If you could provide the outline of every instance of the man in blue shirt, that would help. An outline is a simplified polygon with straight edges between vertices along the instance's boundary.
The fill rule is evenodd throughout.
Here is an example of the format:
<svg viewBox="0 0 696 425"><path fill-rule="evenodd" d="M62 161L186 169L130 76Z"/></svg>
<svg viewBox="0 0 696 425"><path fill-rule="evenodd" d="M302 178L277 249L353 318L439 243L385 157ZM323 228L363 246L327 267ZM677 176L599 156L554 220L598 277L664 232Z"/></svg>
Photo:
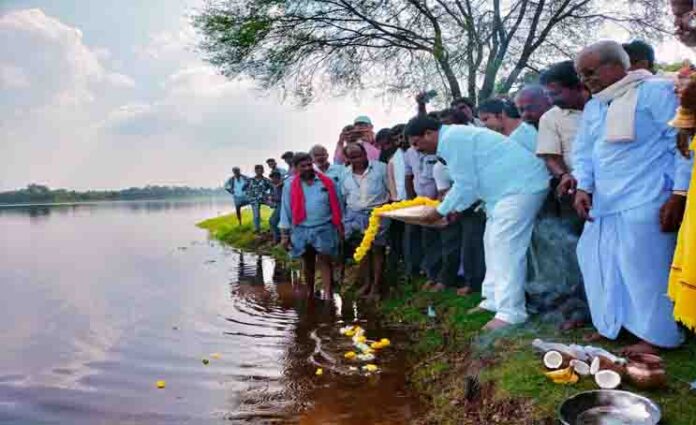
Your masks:
<svg viewBox="0 0 696 425"><path fill-rule="evenodd" d="M285 179L288 173L289 172L285 169L277 166L277 161L273 158L267 158L266 163L269 168L269 175L275 171L279 172L281 176L281 179Z"/></svg>
<svg viewBox="0 0 696 425"><path fill-rule="evenodd" d="M343 181L348 171L347 166L336 164L332 164L329 160L329 155L327 149L321 145L314 145L309 152L314 164L315 170L321 172L333 180L337 190L341 190Z"/></svg>
<svg viewBox="0 0 696 425"><path fill-rule="evenodd" d="M302 258L303 270L310 298L314 294L315 270L318 265L324 287L323 299L332 300L333 283L332 268L333 259L339 255L339 241L342 233L341 210L342 199L332 180L318 175L315 171L309 154L300 152L293 155L293 167L298 173L289 177L283 185L280 222L279 226L281 230L281 243L290 253L293 258ZM300 179L298 187L296 179ZM331 202L335 193L336 198Z"/></svg>
<svg viewBox="0 0 696 425"><path fill-rule="evenodd" d="M517 95L515 99L515 104L521 116L523 122L509 135L510 139L514 140L531 153L536 155L537 145L537 137L540 119L552 106L551 100L547 95L542 86L536 85L527 85Z"/></svg>
<svg viewBox="0 0 696 425"><path fill-rule="evenodd" d="M248 185L248 177L242 175L239 167L233 167L233 176L228 179L224 186L224 189L233 196L238 224L241 225L241 208L249 204L248 198L247 198L245 193Z"/></svg>
<svg viewBox="0 0 696 425"><path fill-rule="evenodd" d="M531 153L499 134L487 129L458 125L444 126L429 117L416 117L409 122L406 132L413 147L424 153L436 154L446 162L454 183L441 204L424 218L428 222L434 222L454 211L464 211L480 199L485 203L487 214L484 244L487 271L482 287L483 300L479 308L495 312L496 316L484 328L490 330L526 321L528 317L525 306L526 257L536 216L547 194L549 176L543 163Z"/></svg>
<svg viewBox="0 0 696 425"><path fill-rule="evenodd" d="M671 261L676 241L676 232L682 217L686 201L682 194L688 187L692 164L676 151L676 131L667 125L679 105L672 82L654 78L647 70L628 72L630 64L628 56L617 42L601 41L585 48L576 59L578 74L594 96L585 106L573 150L573 174L577 183L574 206L580 217L587 220L577 250L594 325L602 336L612 339L617 337L623 327L642 341L623 350L625 354L657 351L657 347L670 348L678 346L683 340L672 314L673 305L666 295Z"/></svg>

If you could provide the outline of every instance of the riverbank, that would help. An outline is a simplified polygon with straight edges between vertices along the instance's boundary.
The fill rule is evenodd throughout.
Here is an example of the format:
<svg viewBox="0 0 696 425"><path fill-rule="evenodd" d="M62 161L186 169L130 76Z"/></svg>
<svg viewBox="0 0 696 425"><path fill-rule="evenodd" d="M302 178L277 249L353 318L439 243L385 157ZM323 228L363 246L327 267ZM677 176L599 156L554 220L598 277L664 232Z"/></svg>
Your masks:
<svg viewBox="0 0 696 425"><path fill-rule="evenodd" d="M584 379L574 385L555 385L544 376L541 361L531 348L531 341L535 338L561 342L584 344L581 337L589 332L589 328L563 334L554 328L533 321L522 326L483 335L479 330L492 316L488 313L467 314L479 301L478 296L458 297L453 291L435 294L420 291L420 280L393 279L389 296L378 306L388 321L406 328L411 338L409 346L410 372L408 378L412 388L421 396L429 407L417 422L439 424L556 424L557 407L568 397L578 392L597 388L591 379ZM696 425L696 392L691 392L688 382L696 379L696 340L692 336L682 348L663 352L669 378L669 387L654 391L638 391L659 403L664 413L664 423L671 425ZM284 252L275 248L268 237L255 237L252 232L250 211L244 210L242 226L238 226L235 217L228 215L204 221L198 226L209 230L211 237L242 249L255 250L286 259ZM623 341L597 344L611 350L618 348ZM634 390L629 384L624 389ZM342 291L351 285L342 285Z"/></svg>

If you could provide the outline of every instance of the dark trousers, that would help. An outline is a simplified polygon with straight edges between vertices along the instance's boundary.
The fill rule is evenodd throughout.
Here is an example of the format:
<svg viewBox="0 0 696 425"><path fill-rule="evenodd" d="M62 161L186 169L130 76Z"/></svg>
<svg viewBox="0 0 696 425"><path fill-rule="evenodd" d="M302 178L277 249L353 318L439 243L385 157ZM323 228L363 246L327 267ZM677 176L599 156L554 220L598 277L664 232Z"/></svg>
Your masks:
<svg viewBox="0 0 696 425"><path fill-rule="evenodd" d="M441 230L416 225L406 224L405 241L405 260L408 274L417 275L422 271L426 274L427 278L431 280L437 280L441 264L441 244L439 232Z"/></svg>
<svg viewBox="0 0 696 425"><path fill-rule="evenodd" d="M486 270L484 251L483 238L486 222L486 214L482 211L474 211L470 209L464 212L461 220L462 238L461 253L465 276L465 280L470 288L474 290L479 291L485 276Z"/></svg>
<svg viewBox="0 0 696 425"><path fill-rule="evenodd" d="M400 260L404 259L405 264L405 223L397 220L392 220L388 232L388 244L389 249L387 259L387 269L393 273L397 271L399 267Z"/></svg>
<svg viewBox="0 0 696 425"><path fill-rule="evenodd" d="M281 208L279 204L273 211L269 219L269 226L271 230L273 237L274 242L280 242L280 231L278 226L280 219L280 210Z"/></svg>
<svg viewBox="0 0 696 425"><path fill-rule="evenodd" d="M448 287L458 287L461 280L459 277L459 271L462 260L461 251L462 253L462 241L463 237L462 224L462 220L458 219L440 231L441 241L441 250L442 266L440 270L438 281Z"/></svg>

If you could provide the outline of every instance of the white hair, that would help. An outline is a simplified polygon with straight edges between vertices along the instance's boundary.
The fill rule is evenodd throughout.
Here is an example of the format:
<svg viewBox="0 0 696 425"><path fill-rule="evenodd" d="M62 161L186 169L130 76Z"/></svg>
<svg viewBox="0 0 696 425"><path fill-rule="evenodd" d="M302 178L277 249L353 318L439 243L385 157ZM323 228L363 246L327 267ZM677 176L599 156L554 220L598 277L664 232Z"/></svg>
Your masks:
<svg viewBox="0 0 696 425"><path fill-rule="evenodd" d="M523 87L515 96L515 100L519 99L523 95L528 95L534 98L546 98L548 97L544 88L544 87L538 84L528 84Z"/></svg>
<svg viewBox="0 0 696 425"><path fill-rule="evenodd" d="M591 54L598 54L600 59L601 64L613 63L623 66L626 71L630 68L630 58L628 54L620 44L612 40L602 40L585 47L577 56L575 62L576 69L577 69L580 59L586 55Z"/></svg>

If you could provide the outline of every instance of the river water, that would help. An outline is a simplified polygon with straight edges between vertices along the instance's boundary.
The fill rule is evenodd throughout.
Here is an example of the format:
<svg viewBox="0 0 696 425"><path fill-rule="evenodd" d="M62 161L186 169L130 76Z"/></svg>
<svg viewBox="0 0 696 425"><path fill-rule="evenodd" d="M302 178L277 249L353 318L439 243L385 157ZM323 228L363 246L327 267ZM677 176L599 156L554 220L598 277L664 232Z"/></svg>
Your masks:
<svg viewBox="0 0 696 425"><path fill-rule="evenodd" d="M230 211L231 204L220 201L166 201L0 208L0 292L3 300L0 312L0 424L172 424L255 423L346 424L409 424L418 403L405 391L404 362L397 332L383 328L357 305L337 299L333 304L307 303L301 289L289 272L282 270L272 259L227 248L208 240L205 232L195 227L197 221ZM383 373L372 377L346 374L342 354L351 347L338 332L339 326L359 319L371 337L390 337L397 342L378 358ZM318 364L326 369L324 376L314 376ZM157 380L166 380L165 389L156 389Z"/></svg>

